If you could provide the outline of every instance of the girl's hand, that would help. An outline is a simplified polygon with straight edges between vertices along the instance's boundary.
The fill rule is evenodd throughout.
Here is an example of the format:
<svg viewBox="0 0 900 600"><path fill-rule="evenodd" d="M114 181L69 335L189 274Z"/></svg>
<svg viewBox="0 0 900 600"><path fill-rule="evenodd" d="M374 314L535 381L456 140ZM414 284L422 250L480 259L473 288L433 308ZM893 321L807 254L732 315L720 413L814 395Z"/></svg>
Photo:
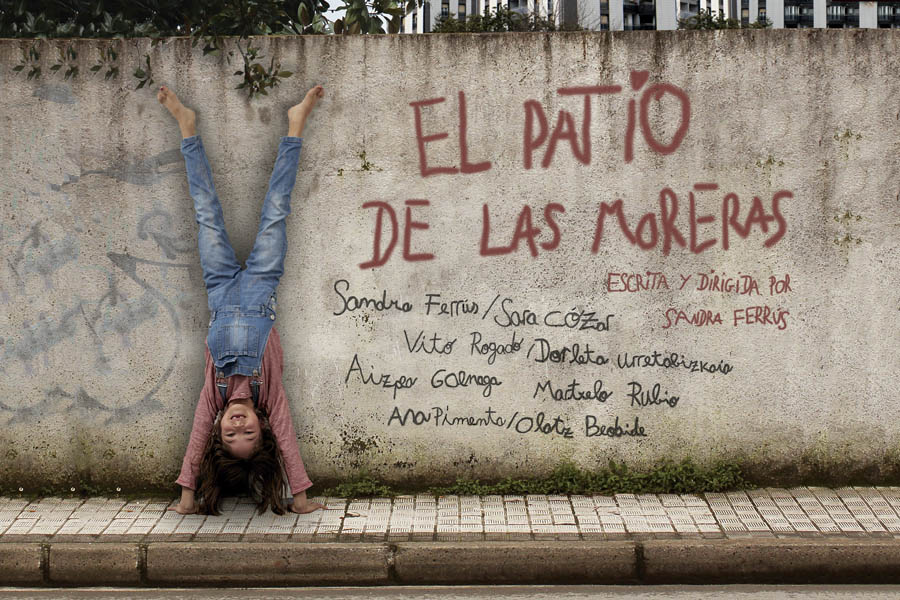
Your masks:
<svg viewBox="0 0 900 600"><path fill-rule="evenodd" d="M199 508L195 500L195 494L194 490L188 488L182 487L182 492L180 500L178 504L168 509L183 515L197 513Z"/></svg>
<svg viewBox="0 0 900 600"><path fill-rule="evenodd" d="M176 506L171 507L167 510L173 510L179 514L185 515L197 513L199 508L196 502L191 501L191 504L184 504L182 500Z"/></svg>
<svg viewBox="0 0 900 600"><path fill-rule="evenodd" d="M292 512L299 514L307 514L319 509L324 509L324 505L316 502L312 502L307 499L306 491L293 495L294 502L289 507Z"/></svg>

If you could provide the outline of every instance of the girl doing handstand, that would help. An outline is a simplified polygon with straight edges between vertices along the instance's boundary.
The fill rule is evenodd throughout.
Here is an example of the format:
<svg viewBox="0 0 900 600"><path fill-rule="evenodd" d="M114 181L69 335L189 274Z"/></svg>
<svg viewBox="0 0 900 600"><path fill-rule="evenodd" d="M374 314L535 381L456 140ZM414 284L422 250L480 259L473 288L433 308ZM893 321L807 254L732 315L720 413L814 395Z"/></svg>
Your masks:
<svg viewBox="0 0 900 600"><path fill-rule="evenodd" d="M197 220L199 253L211 316L207 342L204 385L196 408L190 438L177 483L181 486L181 499L173 509L182 514L195 513L218 514L221 497L250 491L262 513L270 507L279 515L286 510L307 513L323 506L307 500L306 491L311 485L300 454L282 379L283 353L278 333L272 326L275 319L275 291L283 271L287 243L285 221L290 211L291 194L296 178L304 125L315 104L325 94L321 85L310 89L303 101L288 110L288 135L281 138L254 246L243 270L240 266L226 233L221 206L213 186L211 169L195 125L196 113L182 104L171 90L164 86L159 89L158 99L178 121L183 138L181 146ZM294 501L287 507L282 496L285 471Z"/></svg>

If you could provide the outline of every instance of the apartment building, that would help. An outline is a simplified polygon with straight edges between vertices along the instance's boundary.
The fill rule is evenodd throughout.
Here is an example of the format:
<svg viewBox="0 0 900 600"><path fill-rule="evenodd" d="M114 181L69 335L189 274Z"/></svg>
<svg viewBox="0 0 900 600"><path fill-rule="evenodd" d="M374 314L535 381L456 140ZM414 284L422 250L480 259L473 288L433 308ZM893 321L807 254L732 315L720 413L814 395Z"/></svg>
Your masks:
<svg viewBox="0 0 900 600"><path fill-rule="evenodd" d="M464 20L467 16L495 9L498 5L526 14L552 15L558 24L576 23L588 29L599 30L639 30L676 29L678 18L686 18L708 9L729 18L740 19L745 25L766 18L777 28L853 28L857 27L880 28L900 28L900 1L888 2L867 2L816 0L427 0L403 18L401 33L429 33L443 16Z"/></svg>

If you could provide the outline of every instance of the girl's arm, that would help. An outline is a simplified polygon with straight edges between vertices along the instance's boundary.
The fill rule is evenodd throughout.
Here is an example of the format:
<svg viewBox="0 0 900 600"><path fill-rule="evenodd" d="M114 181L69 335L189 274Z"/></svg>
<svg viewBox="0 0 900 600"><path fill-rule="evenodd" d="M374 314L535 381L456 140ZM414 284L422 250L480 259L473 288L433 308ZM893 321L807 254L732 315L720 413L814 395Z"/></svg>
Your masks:
<svg viewBox="0 0 900 600"><path fill-rule="evenodd" d="M195 411L192 428L188 445L183 461L181 471L176 483L183 487L180 503L173 509L182 514L196 512L197 508L194 497L202 454L211 433L212 425L219 408L217 400L217 389L215 383L215 369L210 353L207 347L206 352L206 363L204 383Z"/></svg>
<svg viewBox="0 0 900 600"><path fill-rule="evenodd" d="M289 406L282 381L283 365L283 352L277 331L273 328L270 333L263 363L263 374L269 423L275 436L284 464L291 493L300 504L296 508L306 504L305 490L312 486L300 454Z"/></svg>

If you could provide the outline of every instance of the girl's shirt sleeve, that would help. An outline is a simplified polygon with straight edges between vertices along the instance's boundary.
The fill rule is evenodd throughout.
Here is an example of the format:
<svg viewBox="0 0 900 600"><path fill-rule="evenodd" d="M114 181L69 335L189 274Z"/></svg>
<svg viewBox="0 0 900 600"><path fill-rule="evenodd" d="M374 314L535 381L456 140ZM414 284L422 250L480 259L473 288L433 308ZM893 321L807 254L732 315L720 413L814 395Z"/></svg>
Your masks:
<svg viewBox="0 0 900 600"><path fill-rule="evenodd" d="M283 351L277 331L273 328L270 333L263 359L263 374L266 391L265 397L269 421L281 453L292 494L300 493L313 485L308 476L300 454L289 405L282 381L283 365Z"/></svg>
<svg viewBox="0 0 900 600"><path fill-rule="evenodd" d="M195 411L189 442L183 461L180 474L175 483L189 489L196 490L197 479L203 452L211 432L215 417L220 407L217 396L218 392L216 386L214 365L208 347L205 354L206 362L204 384Z"/></svg>

